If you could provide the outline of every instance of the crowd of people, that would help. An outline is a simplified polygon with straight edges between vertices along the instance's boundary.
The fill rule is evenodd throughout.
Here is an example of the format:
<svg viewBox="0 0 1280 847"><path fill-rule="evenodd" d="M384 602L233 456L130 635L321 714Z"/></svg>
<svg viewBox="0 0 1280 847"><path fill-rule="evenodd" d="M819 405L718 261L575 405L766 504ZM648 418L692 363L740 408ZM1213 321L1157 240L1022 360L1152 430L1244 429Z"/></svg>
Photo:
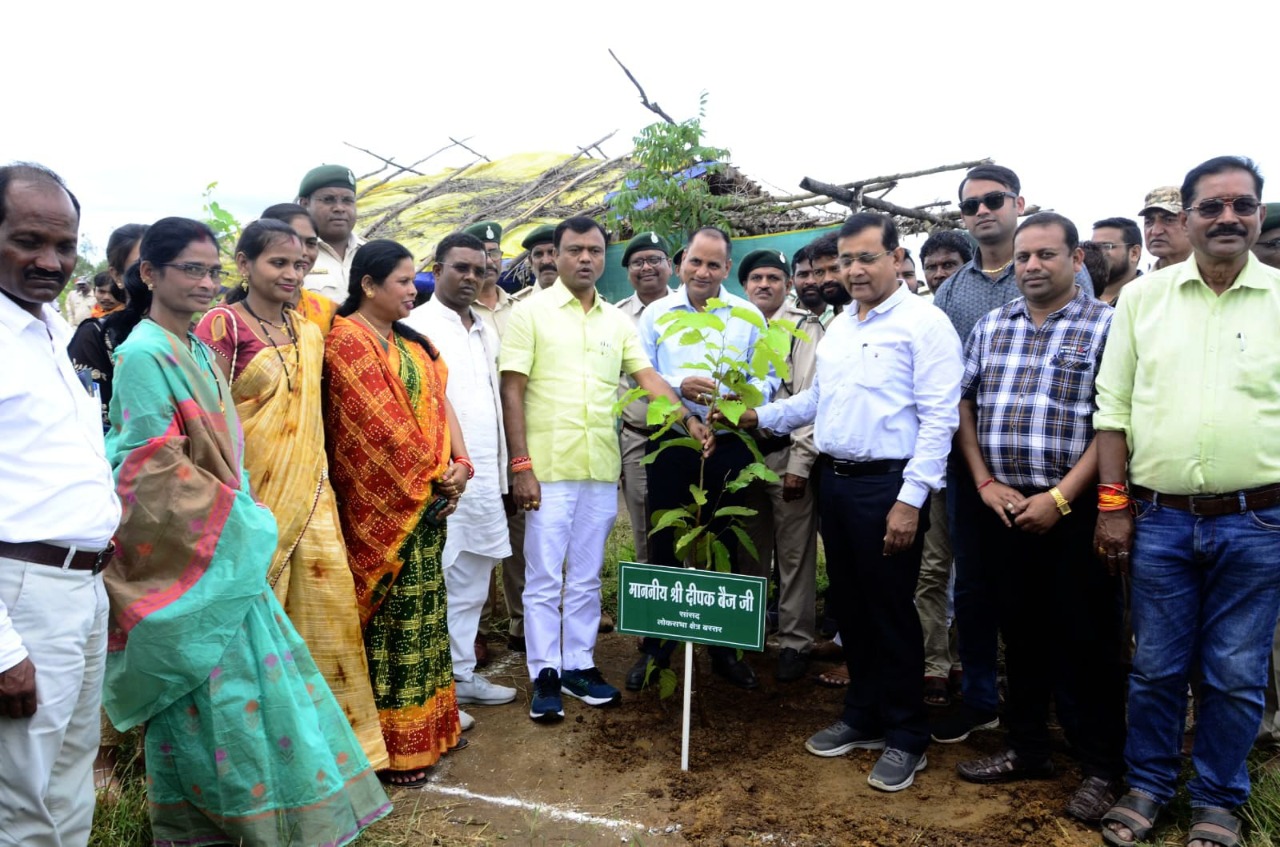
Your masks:
<svg viewBox="0 0 1280 847"><path fill-rule="evenodd" d="M799 681L819 655L841 659L828 681L847 688L841 715L802 743L816 757L880 750L867 782L881 791L903 791L928 764L926 748L1006 725L1006 749L958 764L960 779L993 783L1054 776L1050 708L1084 777L1064 809L1117 846L1148 840L1178 785L1189 687L1196 705L1189 846L1236 847L1252 745L1280 741L1272 642L1280 644L1280 581L1274 577L1280 522L1280 345L1280 204L1262 205L1263 176L1248 158L1217 157L1192 168L1181 186L1151 190L1138 216L1100 219L1086 242L1066 216L1025 212L1019 177L1003 165L976 166L958 186L964 232L938 230L911 256L890 216L860 211L791 256L761 248L733 263L731 235L709 225L687 234L637 232L620 256L635 293L613 305L599 295L610 233L588 216L536 228L522 242L526 287L505 289L501 224L485 220L436 244L426 296L414 254L400 243L356 236L357 184L350 169L325 164L304 176L294 202L273 205L240 233L229 268L208 225L176 216L116 230L107 245L108 270L61 296L75 267L80 204L56 173L31 163L0 167L0 347L11 367L0 385L4 433L0 483L0 845L85 845L97 791L113 786L124 732L139 731L156 844L345 844L392 808L383 786L420 787L441 757L462 749L474 720L461 706L511 704L519 692L482 676L497 590L510 616L507 647L526 656L530 719L549 725L564 719L566 695L598 708L622 701L595 661L597 635L613 627L601 608L601 573L622 490L639 561L679 567L686 557L672 527L649 533L654 513L684 506L695 483L717 504L754 510L745 535L713 520L734 572L776 578L777 682ZM709 352L731 350L751 362L766 326L784 320L797 329L781 367L749 383L765 400L732 423L717 408L728 389L705 365ZM622 687L640 692L673 660L673 642L647 638ZM710 648L711 671L744 691L759 687L756 669L732 648ZM821 638L816 591L818 537L825 548L834 639ZM698 338L667 331L674 312L715 315ZM729 485L759 452L774 479ZM1000 642L1008 684L1002 707L996 676ZM677 412L658 422L647 406L656 397ZM736 272L744 298L723 285Z"/></svg>

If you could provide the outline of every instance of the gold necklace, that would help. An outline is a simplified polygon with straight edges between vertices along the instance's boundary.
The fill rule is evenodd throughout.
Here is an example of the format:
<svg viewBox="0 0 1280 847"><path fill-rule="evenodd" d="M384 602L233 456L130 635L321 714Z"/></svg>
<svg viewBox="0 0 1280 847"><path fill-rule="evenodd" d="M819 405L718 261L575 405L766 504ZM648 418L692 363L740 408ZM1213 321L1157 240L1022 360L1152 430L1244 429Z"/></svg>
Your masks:
<svg viewBox="0 0 1280 847"><path fill-rule="evenodd" d="M995 275L1003 274L1011 265L1013 260L1011 259L998 268L991 269L983 268L981 269L984 274Z"/></svg>
<svg viewBox="0 0 1280 847"><path fill-rule="evenodd" d="M356 311L353 315L366 325L373 333L385 351L389 351L391 340L391 332L387 337L383 337L380 331L360 312Z"/></svg>

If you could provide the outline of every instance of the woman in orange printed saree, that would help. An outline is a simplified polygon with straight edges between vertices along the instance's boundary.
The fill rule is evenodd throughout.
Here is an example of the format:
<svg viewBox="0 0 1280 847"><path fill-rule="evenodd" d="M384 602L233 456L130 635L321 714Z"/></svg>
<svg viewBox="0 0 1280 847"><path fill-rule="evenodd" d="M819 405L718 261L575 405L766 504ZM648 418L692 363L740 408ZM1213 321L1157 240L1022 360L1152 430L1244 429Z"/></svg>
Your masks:
<svg viewBox="0 0 1280 847"><path fill-rule="evenodd" d="M469 476L461 433L444 393L448 370L432 344L398 321L409 314L415 296L413 255L394 241L372 241L360 247L352 268L349 294L326 340L325 367L327 387L325 422L332 478L356 588L374 692L390 760L389 782L400 786L424 783L427 769L452 748L463 745L453 681L441 556L445 534L444 518L452 512Z"/></svg>
<svg viewBox="0 0 1280 847"><path fill-rule="evenodd" d="M245 464L257 499L273 511L279 527L278 544L266 577L336 697L373 768L387 768L387 756L374 703L355 599L355 589L340 530L324 446L321 394L324 344L321 332L286 305L301 284L305 262L299 237L291 227L277 220L261 220L246 227L236 247L236 263L244 283L231 291L223 305L207 312L195 332L218 356L218 364L229 382L245 435Z"/></svg>

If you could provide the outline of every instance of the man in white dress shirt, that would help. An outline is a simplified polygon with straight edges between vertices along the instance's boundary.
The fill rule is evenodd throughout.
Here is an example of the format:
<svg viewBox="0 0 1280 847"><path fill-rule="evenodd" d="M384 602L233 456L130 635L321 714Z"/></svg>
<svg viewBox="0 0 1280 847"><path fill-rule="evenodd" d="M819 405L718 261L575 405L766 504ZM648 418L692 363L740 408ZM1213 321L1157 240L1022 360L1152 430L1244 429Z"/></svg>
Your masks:
<svg viewBox="0 0 1280 847"><path fill-rule="evenodd" d="M963 368L961 345L953 326L940 310L914 296L898 277L903 254L892 217L860 212L847 220L838 233L838 272L855 305L834 318L818 348L816 373L811 387L791 397L744 413L741 424L784 433L812 423L819 454L821 528L850 679L842 719L805 742L809 752L826 757L840 756L854 748L885 750L867 780L876 789L895 792L912 785L915 772L925 767L929 729L923 703L923 634L913 602L929 515L920 509L943 484L947 456L958 424L959 389Z"/></svg>
<svg viewBox="0 0 1280 847"><path fill-rule="evenodd" d="M448 518L446 540L442 558L447 594L448 625L458 704L494 705L513 701L517 690L498 685L475 673L476 661L475 640L482 610L496 564L511 553L502 496L507 487L507 462L496 361L499 340L472 308L484 279L486 264L483 242L466 232L445 236L436 249L433 271L436 282L434 297L414 310L405 323L427 336L439 348L449 369L446 393L465 435L474 474L454 514Z"/></svg>
<svg viewBox="0 0 1280 847"><path fill-rule="evenodd" d="M56 300L75 267L80 207L58 176L40 166L20 164L0 168L0 352L6 371L0 382L0 492L0 728L0 845L31 847L83 847L88 841L93 813L92 765L99 743L99 714L106 650L107 600L100 572L121 514L111 470L105 456L99 405L78 380L66 352L71 330L56 311Z"/></svg>

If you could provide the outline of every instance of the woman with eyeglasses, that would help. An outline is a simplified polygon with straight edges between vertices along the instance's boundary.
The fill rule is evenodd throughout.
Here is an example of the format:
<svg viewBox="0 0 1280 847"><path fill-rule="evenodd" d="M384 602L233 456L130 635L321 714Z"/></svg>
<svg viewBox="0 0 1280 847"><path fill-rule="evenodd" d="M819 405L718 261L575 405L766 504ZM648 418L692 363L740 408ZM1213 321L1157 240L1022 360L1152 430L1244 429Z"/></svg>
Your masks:
<svg viewBox="0 0 1280 847"><path fill-rule="evenodd" d="M445 395L447 368L433 344L401 321L409 315L416 295L413 254L395 241L375 240L362 245L352 264L347 297L326 340L325 375L327 386L325 424L331 471L356 589L375 697L391 764L383 779L404 788L425 784L428 768L453 747L462 747L446 615L446 591L442 570L445 518L452 513L473 471L456 417Z"/></svg>
<svg viewBox="0 0 1280 847"><path fill-rule="evenodd" d="M341 535L325 450L321 402L324 339L319 329L296 312L291 303L302 283L307 265L299 233L279 220L265 219L247 225L236 247L235 260L242 282L201 319L194 333L217 355L216 362L229 384L244 433L244 462L257 500L272 510L278 525L278 543L266 577L348 718L366 756L375 769L386 767L387 755L372 694L356 605L354 584Z"/></svg>
<svg viewBox="0 0 1280 847"><path fill-rule="evenodd" d="M107 447L124 510L117 536L117 555L104 574L113 609L103 704L118 730L144 724L150 820L154 842L190 844L346 844L391 807L334 697L265 579L277 546L277 524L269 509L254 500L244 465L243 437L233 395L211 351L190 331L193 316L211 306L223 275L215 236L204 223L168 217L154 224L142 240L139 262L127 273L129 305L122 315Z"/></svg>

